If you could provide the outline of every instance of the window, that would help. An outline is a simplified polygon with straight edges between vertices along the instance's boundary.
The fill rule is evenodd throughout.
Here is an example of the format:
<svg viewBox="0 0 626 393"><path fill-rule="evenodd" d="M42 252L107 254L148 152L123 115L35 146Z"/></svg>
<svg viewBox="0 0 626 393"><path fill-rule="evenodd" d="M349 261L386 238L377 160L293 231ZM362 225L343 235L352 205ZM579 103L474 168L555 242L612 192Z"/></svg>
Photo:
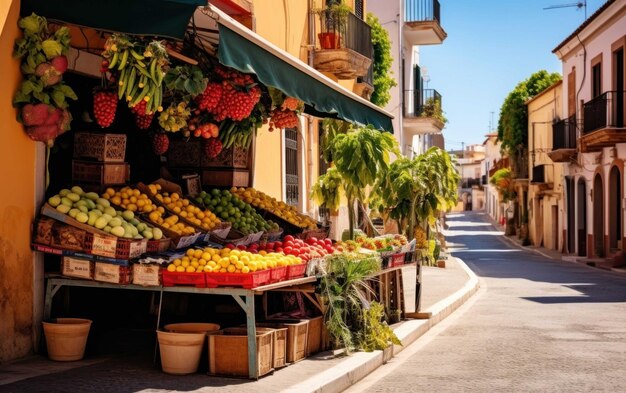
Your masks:
<svg viewBox="0 0 626 393"><path fill-rule="evenodd" d="M600 54L591 59L590 65L591 67L591 97L594 98L600 96L602 93L602 52Z"/></svg>
<svg viewBox="0 0 626 393"><path fill-rule="evenodd" d="M300 194L299 168L298 151L298 133L297 128L286 128L284 131L284 145L285 167L286 200L285 202L290 205L298 207Z"/></svg>
<svg viewBox="0 0 626 393"><path fill-rule="evenodd" d="M354 5L354 9L355 15L359 18L363 20L365 20L364 13L364 4L363 0L355 0Z"/></svg>
<svg viewBox="0 0 626 393"><path fill-rule="evenodd" d="M591 80L592 78L592 97L596 97L600 95L601 95L602 91L601 84L601 63L598 63L592 67Z"/></svg>

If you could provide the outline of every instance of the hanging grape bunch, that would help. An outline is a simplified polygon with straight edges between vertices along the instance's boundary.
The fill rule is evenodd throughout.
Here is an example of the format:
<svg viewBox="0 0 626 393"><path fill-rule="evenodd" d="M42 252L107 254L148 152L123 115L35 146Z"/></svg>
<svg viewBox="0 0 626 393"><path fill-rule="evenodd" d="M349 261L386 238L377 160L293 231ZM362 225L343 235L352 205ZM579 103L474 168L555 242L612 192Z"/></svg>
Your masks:
<svg viewBox="0 0 626 393"><path fill-rule="evenodd" d="M159 119L158 117L159 124L166 132L178 132L187 127L187 121L192 113L185 102L181 102L177 104L172 102L169 107L159 114Z"/></svg>
<svg viewBox="0 0 626 393"><path fill-rule="evenodd" d="M281 106L272 110L269 122L269 131L273 131L275 127L279 129L297 127L299 121L296 113L303 107L303 103L297 99L292 97L286 97Z"/></svg>

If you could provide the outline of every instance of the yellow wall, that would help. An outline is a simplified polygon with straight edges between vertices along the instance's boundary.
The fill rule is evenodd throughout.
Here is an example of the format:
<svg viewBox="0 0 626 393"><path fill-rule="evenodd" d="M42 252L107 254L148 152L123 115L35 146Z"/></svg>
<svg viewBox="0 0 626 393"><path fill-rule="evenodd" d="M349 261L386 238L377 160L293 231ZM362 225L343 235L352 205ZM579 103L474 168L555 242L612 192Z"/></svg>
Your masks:
<svg viewBox="0 0 626 393"><path fill-rule="evenodd" d="M254 10L256 33L284 50L306 62L306 51L301 50L308 37L307 8L307 2L295 2L287 0L265 0L254 2ZM283 180L282 156L283 154L282 133L279 129L272 132L265 126L260 129L257 135L254 176L254 187L282 201Z"/></svg>
<svg viewBox="0 0 626 393"><path fill-rule="evenodd" d="M0 122L2 126L0 134L0 178L3 184L0 196L0 362L26 355L32 349L33 315L33 257L30 248L31 225L33 218L35 191L34 187L35 165L35 143L26 136L21 125L15 121L16 112L12 105L12 97L21 79L18 60L12 58L12 49L19 32L17 26L19 11L19 0L14 0L0 34L0 71L3 81L0 91Z"/></svg>

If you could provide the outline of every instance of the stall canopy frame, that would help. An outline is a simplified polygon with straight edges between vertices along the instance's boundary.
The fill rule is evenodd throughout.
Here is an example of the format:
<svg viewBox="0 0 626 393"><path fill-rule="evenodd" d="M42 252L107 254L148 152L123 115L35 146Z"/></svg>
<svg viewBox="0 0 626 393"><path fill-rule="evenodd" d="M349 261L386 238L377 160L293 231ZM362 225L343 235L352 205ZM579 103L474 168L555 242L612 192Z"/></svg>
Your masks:
<svg viewBox="0 0 626 393"><path fill-rule="evenodd" d="M246 73L254 73L262 84L277 88L289 96L302 100L305 104L305 113L318 117L338 118L361 125L370 125L379 130L393 132L392 115L368 101L350 91L306 64L299 59L279 48L239 23L212 5L208 5L202 11L216 21L219 27L219 44L217 53L220 63Z"/></svg>

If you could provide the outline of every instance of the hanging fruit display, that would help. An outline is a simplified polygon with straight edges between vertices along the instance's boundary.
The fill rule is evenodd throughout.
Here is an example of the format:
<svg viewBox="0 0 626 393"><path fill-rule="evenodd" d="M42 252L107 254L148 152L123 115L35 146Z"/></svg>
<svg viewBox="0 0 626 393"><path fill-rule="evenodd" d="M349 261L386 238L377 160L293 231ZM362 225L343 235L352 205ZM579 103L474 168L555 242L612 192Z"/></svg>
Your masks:
<svg viewBox="0 0 626 393"><path fill-rule="evenodd" d="M207 141L205 145L205 152L206 156L210 159L214 159L215 158L220 154L223 149L223 146L222 141L216 138L212 138Z"/></svg>
<svg viewBox="0 0 626 393"><path fill-rule="evenodd" d="M71 116L68 107L67 99L77 100L77 97L72 89L62 81L62 75L67 70L68 64L66 56L71 38L67 27L61 27L52 32L49 28L46 19L35 14L19 19L18 24L23 33L23 37L15 41L14 56L21 59L21 70L24 78L15 96L13 103L19 109L18 120L24 124L26 133L32 140L45 142L51 146L57 136L70 129Z"/></svg>
<svg viewBox="0 0 626 393"><path fill-rule="evenodd" d="M141 100L138 104L130 108L131 111L134 115L135 123L138 128L144 130L149 128L151 124L154 117L154 113L146 113L147 103L145 100Z"/></svg>
<svg viewBox="0 0 626 393"><path fill-rule="evenodd" d="M114 121L118 100L114 91L98 88L100 89L95 90L93 100L93 110L96 121L99 126L105 128L110 126Z"/></svg>
<svg viewBox="0 0 626 393"><path fill-rule="evenodd" d="M158 116L159 125L167 132L177 132L187 127L187 119L189 119L191 112L185 101L177 103L173 103Z"/></svg>
<svg viewBox="0 0 626 393"><path fill-rule="evenodd" d="M153 137L152 143L153 151L155 155L162 155L166 153L169 147L169 140L168 136L164 133L156 133Z"/></svg>
<svg viewBox="0 0 626 393"><path fill-rule="evenodd" d="M124 99L131 109L142 102L146 102L144 110L135 112L135 116L143 116L153 114L158 111L162 111L163 81L169 65L169 61L166 49L162 42L154 40L146 44L139 40L135 41L123 34L113 34L106 41L102 55L106 59L108 71L115 76L118 87L118 99ZM140 124L145 124L148 119L143 119Z"/></svg>
<svg viewBox="0 0 626 393"><path fill-rule="evenodd" d="M299 122L298 115L304 108L304 103L301 101L295 98L287 96L279 90L274 88L269 88L269 93L271 97L274 108L271 112L269 122L269 131L273 131L275 129L293 128L297 126Z"/></svg>

